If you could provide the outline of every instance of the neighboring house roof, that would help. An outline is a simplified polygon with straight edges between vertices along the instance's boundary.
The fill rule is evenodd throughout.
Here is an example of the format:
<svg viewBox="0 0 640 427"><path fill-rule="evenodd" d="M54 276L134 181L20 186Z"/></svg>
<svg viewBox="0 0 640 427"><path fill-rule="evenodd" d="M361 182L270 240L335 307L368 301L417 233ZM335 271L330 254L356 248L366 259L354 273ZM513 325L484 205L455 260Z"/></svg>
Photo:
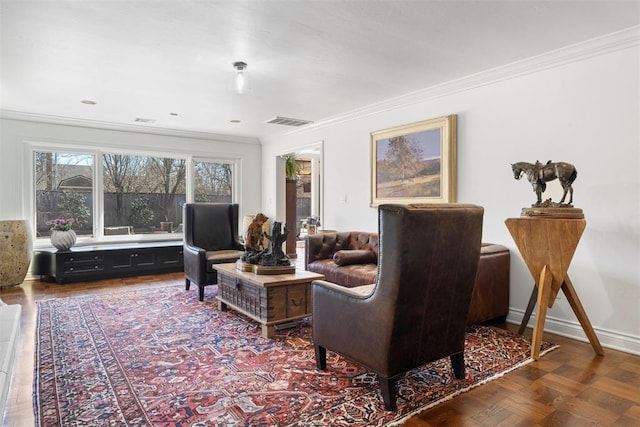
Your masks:
<svg viewBox="0 0 640 427"><path fill-rule="evenodd" d="M59 190L89 191L93 190L92 189L92 179L82 175L77 175L72 177L61 180L57 188Z"/></svg>

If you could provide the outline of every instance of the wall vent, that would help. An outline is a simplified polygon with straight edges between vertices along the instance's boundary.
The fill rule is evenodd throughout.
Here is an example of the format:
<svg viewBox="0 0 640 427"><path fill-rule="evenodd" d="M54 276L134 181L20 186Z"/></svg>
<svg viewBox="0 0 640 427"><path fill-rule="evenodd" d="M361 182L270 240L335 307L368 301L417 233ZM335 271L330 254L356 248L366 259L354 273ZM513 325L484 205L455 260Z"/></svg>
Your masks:
<svg viewBox="0 0 640 427"><path fill-rule="evenodd" d="M266 121L266 123L275 124L277 124L289 126L302 126L311 123L313 123L313 121L298 119L277 116L274 118Z"/></svg>

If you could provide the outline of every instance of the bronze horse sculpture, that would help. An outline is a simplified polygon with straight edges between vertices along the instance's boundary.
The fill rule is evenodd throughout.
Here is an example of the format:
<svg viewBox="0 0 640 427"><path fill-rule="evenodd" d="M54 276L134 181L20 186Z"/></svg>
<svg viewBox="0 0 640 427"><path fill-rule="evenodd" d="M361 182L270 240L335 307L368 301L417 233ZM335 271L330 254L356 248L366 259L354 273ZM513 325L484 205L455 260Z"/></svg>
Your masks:
<svg viewBox="0 0 640 427"><path fill-rule="evenodd" d="M538 161L534 164L526 162L518 162L511 165L514 177L518 181L525 173L537 196L537 203L539 206L542 202L542 194L546 189L546 182L558 179L564 192L559 204L563 204L568 192L569 196L568 205L572 204L573 191L572 184L577 177L577 171L574 165L564 162L554 162L548 161L545 165Z"/></svg>

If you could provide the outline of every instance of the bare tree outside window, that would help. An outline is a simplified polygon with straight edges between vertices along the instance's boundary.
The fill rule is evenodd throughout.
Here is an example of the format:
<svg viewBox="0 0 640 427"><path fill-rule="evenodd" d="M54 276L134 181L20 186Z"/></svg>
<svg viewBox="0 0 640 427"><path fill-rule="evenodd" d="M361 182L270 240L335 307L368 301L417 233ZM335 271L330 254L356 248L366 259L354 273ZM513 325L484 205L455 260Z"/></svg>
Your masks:
<svg viewBox="0 0 640 427"><path fill-rule="evenodd" d="M148 176L152 177L155 184L153 192L158 194L157 202L160 208L161 216L165 222L172 222L172 212L175 211L176 201L176 197L179 193L184 199L186 188L185 176L186 172L186 162L182 159L178 159L153 157L149 158L148 169Z"/></svg>
<svg viewBox="0 0 640 427"><path fill-rule="evenodd" d="M34 162L35 199L36 213L36 229L38 237L48 237L50 233L48 221L58 218L75 218L74 229L78 235L93 235L93 220L92 211L93 189L93 169L94 159L93 155L75 153L36 151L33 158Z"/></svg>
<svg viewBox="0 0 640 427"><path fill-rule="evenodd" d="M130 155L113 153L103 155L104 175L104 215L105 233L111 234L130 233L132 228L134 233L139 234L174 231L172 227L162 228L163 222L181 223L181 211L176 200L185 200L186 180L186 161L182 159Z"/></svg>
<svg viewBox="0 0 640 427"><path fill-rule="evenodd" d="M34 156L36 189L46 189L50 190L54 188L54 184L53 161L54 153L48 152L35 152Z"/></svg>
<svg viewBox="0 0 640 427"><path fill-rule="evenodd" d="M219 202L232 203L233 176L233 164L202 161L196 161L194 164L194 197L196 202Z"/></svg>
<svg viewBox="0 0 640 427"><path fill-rule="evenodd" d="M115 224L110 221L108 225L115 226L120 226L127 225L127 213L125 207L125 198L127 194L136 193L142 188L139 177L145 163L145 158L140 156L134 156L118 154L105 154L103 157L103 164L104 176L103 180L105 193L110 193L114 194L115 204L113 211L115 215Z"/></svg>

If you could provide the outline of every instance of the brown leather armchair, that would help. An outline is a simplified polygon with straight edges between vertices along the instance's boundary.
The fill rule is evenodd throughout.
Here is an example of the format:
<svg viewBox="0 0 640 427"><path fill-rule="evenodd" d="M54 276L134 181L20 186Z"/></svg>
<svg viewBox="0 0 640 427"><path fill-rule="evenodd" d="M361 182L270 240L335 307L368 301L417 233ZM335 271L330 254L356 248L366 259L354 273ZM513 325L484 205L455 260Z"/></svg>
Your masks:
<svg viewBox="0 0 640 427"><path fill-rule="evenodd" d="M379 270L376 284L347 288L324 281L313 281L313 336L317 367L322 370L326 369L326 349L340 354L377 373L385 406L389 410L396 410L395 381L405 372L429 362L449 356L456 379L464 379L464 358L465 330L481 247L483 207L466 204L422 204L418 205L383 205L379 207Z"/></svg>
<svg viewBox="0 0 640 427"><path fill-rule="evenodd" d="M204 286L217 283L217 274L213 264L235 262L244 252L244 247L238 240L238 205L221 203L188 203L183 206L184 239L184 265L186 290L190 289L191 281L199 287L199 300L204 301Z"/></svg>

